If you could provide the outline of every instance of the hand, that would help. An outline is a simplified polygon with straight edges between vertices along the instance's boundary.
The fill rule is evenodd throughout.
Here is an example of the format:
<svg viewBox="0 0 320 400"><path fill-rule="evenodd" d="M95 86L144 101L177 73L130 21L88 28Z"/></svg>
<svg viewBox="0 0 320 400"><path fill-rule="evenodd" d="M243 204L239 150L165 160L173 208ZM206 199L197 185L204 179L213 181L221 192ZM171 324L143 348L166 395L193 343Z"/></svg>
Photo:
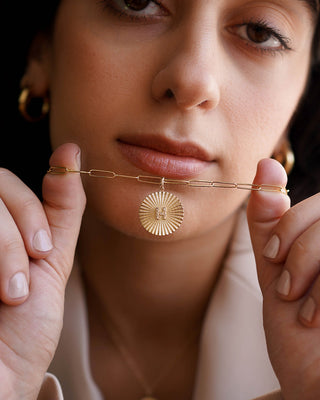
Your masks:
<svg viewBox="0 0 320 400"><path fill-rule="evenodd" d="M282 393L285 400L320 400L320 394L320 209L320 193L290 208L290 201L288 196L282 194L261 192L252 192L248 207L248 219L253 247L257 264L258 276L264 300L264 324L269 355L282 389ZM286 176L281 166L276 161L267 159L259 163L254 183L286 184Z"/></svg>
<svg viewBox="0 0 320 400"><path fill-rule="evenodd" d="M85 203L85 197L79 174L69 174L65 176L45 175L43 183L43 205L37 198L18 178L8 171L0 169L0 300L0 400L10 400L21 399L27 400L36 399L45 373L53 357L58 341L62 324L65 286L73 264L74 253ZM78 169L79 148L71 143L58 148L51 157L51 164Z"/></svg>

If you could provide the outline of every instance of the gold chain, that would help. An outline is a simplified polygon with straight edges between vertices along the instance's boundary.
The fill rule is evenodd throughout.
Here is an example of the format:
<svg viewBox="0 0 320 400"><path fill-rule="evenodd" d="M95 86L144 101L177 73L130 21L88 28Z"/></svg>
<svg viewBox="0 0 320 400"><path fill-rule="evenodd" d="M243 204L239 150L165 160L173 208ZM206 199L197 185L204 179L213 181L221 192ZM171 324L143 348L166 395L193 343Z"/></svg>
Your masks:
<svg viewBox="0 0 320 400"><path fill-rule="evenodd" d="M189 180L177 179L173 179L156 176L150 176L144 175L132 176L123 174L119 174L111 171L96 169L90 169L89 171L79 170L75 170L65 167L53 166L49 168L48 173L53 174L60 175L68 173L75 173L84 174L92 177L108 179L122 178L129 179L133 179L139 182L143 183L159 185L163 186L164 184L175 185L181 185L199 188L203 187L212 188L235 189L254 191L276 192L286 194L289 192L285 187L278 185L260 184L236 183L216 181L200 180L195 179Z"/></svg>

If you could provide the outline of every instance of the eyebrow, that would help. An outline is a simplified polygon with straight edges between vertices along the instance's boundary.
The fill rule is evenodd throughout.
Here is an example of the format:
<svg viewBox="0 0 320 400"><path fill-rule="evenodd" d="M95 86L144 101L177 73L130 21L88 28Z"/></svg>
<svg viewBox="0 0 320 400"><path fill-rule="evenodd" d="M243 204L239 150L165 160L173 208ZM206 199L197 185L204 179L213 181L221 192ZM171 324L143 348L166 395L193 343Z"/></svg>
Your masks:
<svg viewBox="0 0 320 400"><path fill-rule="evenodd" d="M311 10L313 14L318 15L319 9L319 0L299 0L301 1Z"/></svg>

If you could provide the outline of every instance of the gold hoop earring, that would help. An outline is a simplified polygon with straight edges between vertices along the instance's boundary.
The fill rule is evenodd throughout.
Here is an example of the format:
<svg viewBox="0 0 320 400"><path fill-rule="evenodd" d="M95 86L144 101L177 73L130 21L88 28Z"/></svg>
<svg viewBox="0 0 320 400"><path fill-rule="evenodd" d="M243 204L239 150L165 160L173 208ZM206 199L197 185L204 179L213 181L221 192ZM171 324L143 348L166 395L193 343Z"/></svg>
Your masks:
<svg viewBox="0 0 320 400"><path fill-rule="evenodd" d="M19 97L18 102L19 106L18 107L21 114L27 121L32 122L37 122L43 119L48 113L50 108L48 96L43 97L45 98L36 97L32 97L30 93L30 88L23 88Z"/></svg>
<svg viewBox="0 0 320 400"><path fill-rule="evenodd" d="M273 158L280 162L284 168L288 176L292 170L294 166L295 161L295 157L293 152L289 140L284 140L280 148L277 152L277 153L273 155Z"/></svg>

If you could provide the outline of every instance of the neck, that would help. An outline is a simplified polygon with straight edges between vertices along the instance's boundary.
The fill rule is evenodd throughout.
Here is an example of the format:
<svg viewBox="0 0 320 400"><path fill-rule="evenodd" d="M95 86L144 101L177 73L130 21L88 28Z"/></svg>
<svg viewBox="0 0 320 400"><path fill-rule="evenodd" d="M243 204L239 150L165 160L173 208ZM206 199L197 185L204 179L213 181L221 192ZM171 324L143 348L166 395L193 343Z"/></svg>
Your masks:
<svg viewBox="0 0 320 400"><path fill-rule="evenodd" d="M188 240L163 242L158 240L154 241L139 240L115 231L96 220L87 211L83 221L83 228L79 241L79 262L82 267L85 281L90 285L90 293L98 298L109 318L115 323L119 330L126 332L129 337L137 337L142 325L144 331L156 336L163 335L163 326L171 330L170 335L178 337L179 333L193 330L196 326L200 327L204 314L230 240L236 216L232 216L212 232L201 237Z"/></svg>

